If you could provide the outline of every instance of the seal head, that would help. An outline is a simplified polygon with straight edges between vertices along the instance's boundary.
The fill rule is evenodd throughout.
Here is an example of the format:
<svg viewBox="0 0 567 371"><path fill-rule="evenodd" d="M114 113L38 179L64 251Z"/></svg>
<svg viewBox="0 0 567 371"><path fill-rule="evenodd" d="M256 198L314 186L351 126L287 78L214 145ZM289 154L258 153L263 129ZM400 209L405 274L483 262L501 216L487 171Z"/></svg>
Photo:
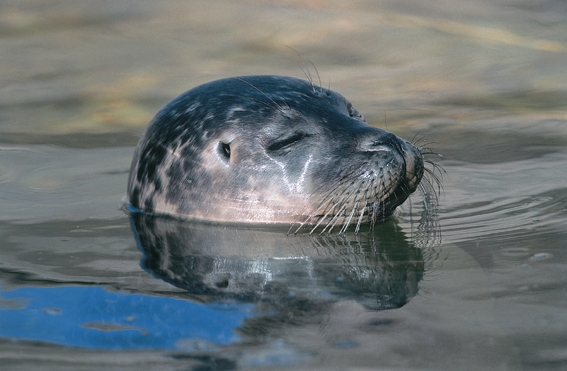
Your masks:
<svg viewBox="0 0 567 371"><path fill-rule="evenodd" d="M278 76L246 76L217 80L189 90L166 104L154 117L143 134L134 154L128 185L128 199L132 206L145 212L215 222L286 224L308 225L328 229L340 224L345 229L351 224L357 225L386 218L416 190L424 172L423 154L414 145L386 131L370 126L342 95L300 79Z"/></svg>

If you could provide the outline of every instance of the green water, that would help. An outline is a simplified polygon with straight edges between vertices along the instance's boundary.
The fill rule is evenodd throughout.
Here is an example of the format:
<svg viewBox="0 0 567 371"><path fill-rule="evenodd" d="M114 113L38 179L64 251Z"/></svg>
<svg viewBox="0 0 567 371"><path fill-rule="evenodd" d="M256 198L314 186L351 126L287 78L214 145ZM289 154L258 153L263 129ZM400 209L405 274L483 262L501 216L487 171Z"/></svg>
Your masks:
<svg viewBox="0 0 567 371"><path fill-rule="evenodd" d="M111 334L116 350L85 346L64 332L41 337L7 335L0 324L0 363L7 369L153 369L224 370L243 369L370 370L561 370L567 368L567 232L567 5L562 1L413 2L409 1L239 1L119 1L3 1L0 5L0 305L0 312L26 310L22 325L37 323L27 334L43 332L39 315L71 321L73 304L41 303L39 312L32 311L39 298L20 294L51 289L103 287L109 296L160 298L165 306L174 298L188 305L207 305L225 295L235 304L252 305L257 316L236 327L232 344L183 337L166 346L142 350L119 337L130 322L109 323L114 314L101 312L99 321L73 324L88 334ZM420 195L404 206L397 221L372 238L358 237L281 241L282 236L248 236L246 231L213 232L215 249L176 257L214 262L203 281L217 286L215 293L191 289L177 268L158 269L142 257L123 207L130 161L139 136L157 109L176 95L203 82L234 75L277 74L304 77L303 68L317 75L309 60L316 66L322 83L347 97L372 125L384 127L405 138L420 138L442 156L431 159L445 169L438 209L439 237L424 237L419 228ZM394 291L380 290L384 304L401 291L407 303L399 308L383 310L368 302L367 280L354 288L332 283L336 276L356 271L356 277L377 276L412 261L380 282ZM303 300L277 301L278 296L235 295L232 287L250 288L244 284L278 283ZM148 328L170 329L159 313ZM226 287L217 280L232 273ZM208 245L203 240L192 247L201 249ZM390 251L409 252L400 257Z"/></svg>

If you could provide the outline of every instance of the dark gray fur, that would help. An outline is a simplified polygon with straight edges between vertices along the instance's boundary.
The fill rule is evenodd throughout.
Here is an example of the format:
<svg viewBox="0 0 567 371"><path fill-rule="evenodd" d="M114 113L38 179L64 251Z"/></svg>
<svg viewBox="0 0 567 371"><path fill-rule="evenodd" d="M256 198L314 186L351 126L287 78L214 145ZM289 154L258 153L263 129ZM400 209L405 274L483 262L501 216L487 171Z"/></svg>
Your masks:
<svg viewBox="0 0 567 371"><path fill-rule="evenodd" d="M370 126L343 96L300 79L278 76L245 76L214 81L189 90L166 104L155 116L142 136L134 156L128 186L128 197L132 206L146 212L222 222L249 222L317 224L327 214L325 223L330 223L341 208L347 210L334 222L350 224L358 219L372 222L387 217L416 189L423 174L423 157L420 151L408 142L388 132ZM362 203L367 205L366 211L362 211Z"/></svg>

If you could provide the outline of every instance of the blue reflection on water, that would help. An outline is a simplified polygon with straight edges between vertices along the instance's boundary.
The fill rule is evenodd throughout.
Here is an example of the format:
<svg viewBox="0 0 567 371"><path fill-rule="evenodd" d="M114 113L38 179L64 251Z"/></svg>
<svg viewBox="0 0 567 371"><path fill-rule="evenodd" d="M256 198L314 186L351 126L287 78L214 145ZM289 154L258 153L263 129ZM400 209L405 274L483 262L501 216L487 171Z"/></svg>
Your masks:
<svg viewBox="0 0 567 371"><path fill-rule="evenodd" d="M198 304L178 299L137 294L127 294L107 291L101 287L82 287L72 286L52 288L22 288L11 291L0 291L0 337L43 341L65 345L92 348L117 349L173 349L181 342L202 341L223 345L239 340L234 330L243 324L244 319L253 317L253 306L237 304Z"/></svg>

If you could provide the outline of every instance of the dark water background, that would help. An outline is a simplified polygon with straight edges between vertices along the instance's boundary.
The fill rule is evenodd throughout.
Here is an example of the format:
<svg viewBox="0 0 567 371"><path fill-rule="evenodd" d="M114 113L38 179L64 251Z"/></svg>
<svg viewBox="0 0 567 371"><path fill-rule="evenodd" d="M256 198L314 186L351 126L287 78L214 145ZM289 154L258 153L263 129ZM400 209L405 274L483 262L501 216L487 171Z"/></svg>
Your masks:
<svg viewBox="0 0 567 371"><path fill-rule="evenodd" d="M75 370L89 369L198 370L268 369L353 370L565 370L567 366L567 3L559 0L437 1L425 3L406 1L190 1L29 1L0 1L0 369ZM316 64L322 84L346 96L370 123L409 139L421 138L443 158L432 158L445 169L438 211L438 228L424 228L419 194L403 207L397 221L388 222L371 234L292 238L270 231L227 230L140 220L132 224L122 208L131 157L139 136L154 112L171 98L200 83L229 76L251 74L278 74L302 77L306 59ZM145 253L138 249L133 228Z"/></svg>

